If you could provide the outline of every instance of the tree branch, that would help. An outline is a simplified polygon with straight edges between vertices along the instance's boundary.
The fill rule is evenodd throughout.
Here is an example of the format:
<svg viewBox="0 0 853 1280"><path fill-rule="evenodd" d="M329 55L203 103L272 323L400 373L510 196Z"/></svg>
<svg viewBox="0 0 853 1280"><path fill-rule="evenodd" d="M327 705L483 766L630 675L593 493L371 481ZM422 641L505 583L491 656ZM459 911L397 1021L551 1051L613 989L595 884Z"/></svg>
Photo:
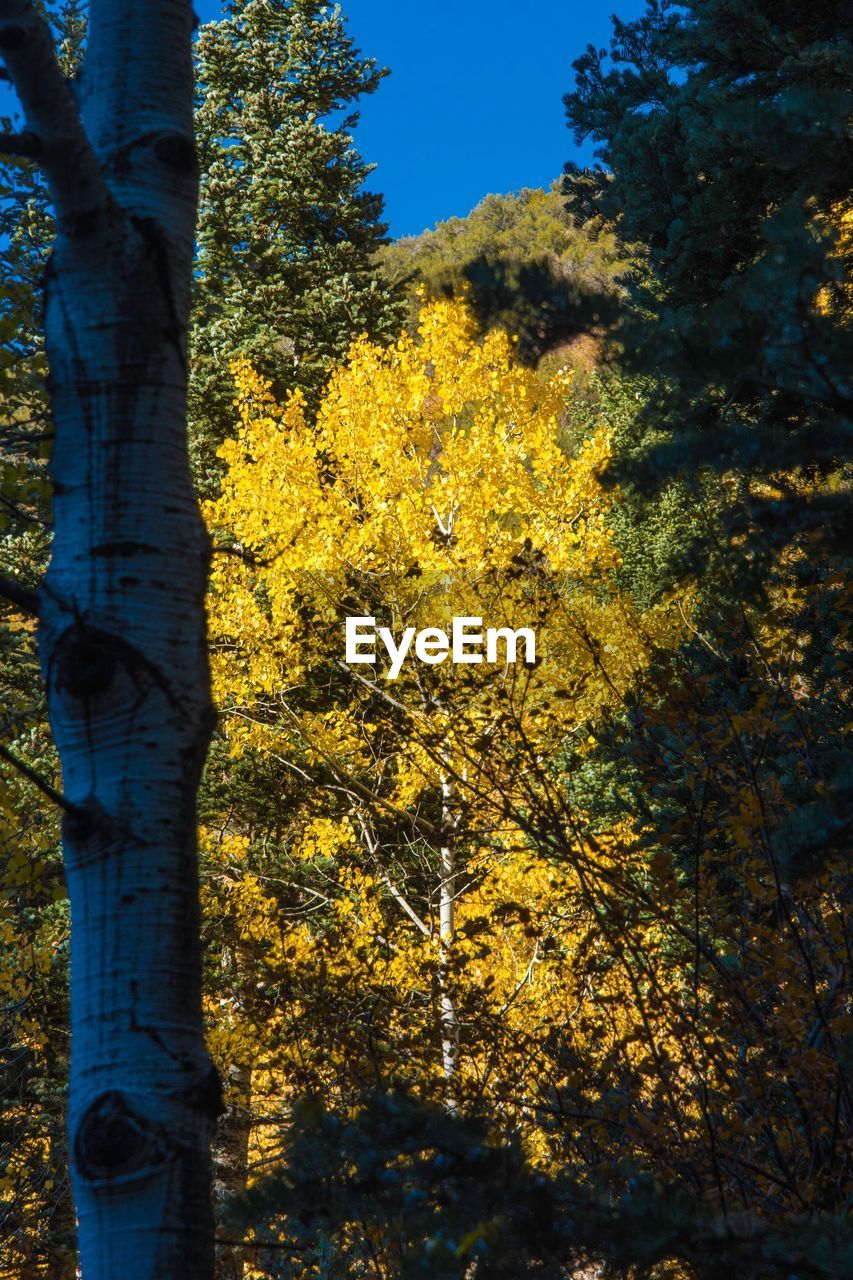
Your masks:
<svg viewBox="0 0 853 1280"><path fill-rule="evenodd" d="M42 528L50 528L49 522L46 521L30 514L13 501L4 495L0 493L0 503L18 519L27 524L40 526Z"/></svg>
<svg viewBox="0 0 853 1280"><path fill-rule="evenodd" d="M37 11L31 0L0 0L0 55L23 108L27 127L22 134L6 136L6 143L12 146L12 153L37 159L48 179L60 222L79 218L112 206L112 198L84 129L71 88L58 63L49 26Z"/></svg>
<svg viewBox="0 0 853 1280"><path fill-rule="evenodd" d="M378 869L381 880L385 884L392 896L417 927L424 936L431 937L431 930L409 903L385 869L379 864ZM378 854L378 844L363 819L359 818L363 838L371 855L376 858Z"/></svg>
<svg viewBox="0 0 853 1280"><path fill-rule="evenodd" d="M16 156L36 160L40 157L42 150L41 140L35 133L26 130L15 133L6 133L0 134L0 153L10 156Z"/></svg>
<svg viewBox="0 0 853 1280"><path fill-rule="evenodd" d="M68 813L77 813L78 809L34 769L16 756L0 743L0 758L4 759L18 772L30 782L55 805Z"/></svg>
<svg viewBox="0 0 853 1280"><path fill-rule="evenodd" d="M38 617L40 608L40 602L38 592L27 587L15 579L7 577L0 572L0 597L13 604L21 611L31 616Z"/></svg>

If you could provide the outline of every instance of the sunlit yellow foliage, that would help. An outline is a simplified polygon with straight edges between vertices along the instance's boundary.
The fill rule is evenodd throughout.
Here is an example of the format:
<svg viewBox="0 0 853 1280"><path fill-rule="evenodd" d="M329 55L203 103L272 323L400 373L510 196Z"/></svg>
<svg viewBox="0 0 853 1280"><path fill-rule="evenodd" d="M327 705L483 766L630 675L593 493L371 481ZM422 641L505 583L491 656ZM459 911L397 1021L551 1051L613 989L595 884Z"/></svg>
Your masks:
<svg viewBox="0 0 853 1280"><path fill-rule="evenodd" d="M585 970L572 959L595 927L576 874L559 865L558 852L518 820L532 796L546 809L553 801L550 763L568 742L585 751L596 741L588 726L604 709L615 706L659 645L671 644L676 628L666 608L640 616L612 582L618 563L607 521L610 501L598 478L611 449L606 425L571 452L564 447L562 424L572 380L560 373L544 382L515 360L512 340L498 332L478 341L472 317L458 301L425 306L418 334L384 350L362 339L333 378L315 424L295 396L283 410L245 361L234 365L241 430L221 451L228 467L220 498L207 511L222 554L216 557L211 608L214 680L231 754L280 762L284 778L309 780L277 850L293 874L293 908L283 914L280 889L257 878L259 860L210 831L209 869L227 857L242 867L227 884L211 873L206 909L229 912L238 944L261 949L264 972L288 991L285 1002L253 1039L253 1091L276 1096L311 1087L342 1098L366 1080L405 1081L425 1093L464 1095L520 1119L545 1086L538 1049L551 1028L587 1002ZM486 625L536 628L537 664L468 667L408 665L393 683L377 669L344 665L344 618L369 613L393 628L447 627L452 616L482 616ZM451 1001L461 1047L450 1080L440 1047L442 997ZM597 1020L601 1055L628 1027ZM609 838L607 860L616 861L631 839L628 831ZM439 929L441 895L453 900L451 933ZM628 994L615 972L602 980L624 1004ZM558 815L557 840L571 840L570 824ZM548 1144L531 1129L531 1148L545 1157ZM231 1043L219 1016L214 1044Z"/></svg>
<svg viewBox="0 0 853 1280"><path fill-rule="evenodd" d="M614 496L598 480L612 448L606 422L584 442L564 430L572 383L561 374L544 381L515 361L512 342L499 332L479 341L465 306L444 301L424 308L419 335L383 349L361 340L333 379L314 423L296 397L281 409L247 364L235 366L240 432L222 451L228 466L221 497L206 510L217 545L211 611L214 676L225 740L212 768L262 778L248 816L233 801L205 831L204 908L225 975L209 1000L213 1050L222 1065L243 1072L233 1091L265 1119L247 1138L250 1162L264 1168L281 1148L291 1099L309 1092L345 1109L367 1089L403 1084L425 1096L476 1107L521 1128L533 1159L602 1173L622 1158L701 1184L703 1198L724 1207L740 1187L798 1206L835 1195L833 1105L839 1077L834 1046L849 1034L847 1005L835 995L844 944L842 875L833 863L792 902L774 842L803 796L820 794L800 715L805 690L798 618L833 601L838 618L849 616L849 593L801 572L803 548L791 551L761 612L741 613L726 643L739 660L730 670L687 593L641 614L619 588L619 560L609 524ZM447 626L454 615L537 632L536 664L403 665L398 679L344 662L344 619L370 615L393 630ZM631 808L614 795L606 825L584 809L584 787L606 792L620 757L634 774Z"/></svg>

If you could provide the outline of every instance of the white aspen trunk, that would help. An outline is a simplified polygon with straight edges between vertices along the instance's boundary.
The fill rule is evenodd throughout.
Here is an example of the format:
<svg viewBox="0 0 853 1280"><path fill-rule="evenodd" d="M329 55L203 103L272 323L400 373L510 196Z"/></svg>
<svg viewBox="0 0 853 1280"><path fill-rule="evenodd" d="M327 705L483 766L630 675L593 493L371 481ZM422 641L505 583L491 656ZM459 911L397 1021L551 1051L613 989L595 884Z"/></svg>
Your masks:
<svg viewBox="0 0 853 1280"><path fill-rule="evenodd" d="M456 863L453 837L454 825L452 811L453 790L451 781L446 777L441 778L442 806L442 830L445 839L440 849L439 926L439 982L440 1016L443 1073L450 1091L458 1069L459 1047L459 1031L457 1013L450 989L448 970L448 952L454 938L455 918ZM449 1103L453 1103L452 1092L449 1093Z"/></svg>
<svg viewBox="0 0 853 1280"><path fill-rule="evenodd" d="M57 215L57 236L45 283L46 340L55 426L53 551L39 603L39 638L50 720L62 767L65 808L63 842L72 917L71 1009L72 1043L68 1121L81 1276L91 1280L212 1280L214 1249L209 1145L220 1100L218 1079L205 1050L201 1011L195 796L212 726L203 607L209 550L189 475L186 434L186 338L197 187L192 131L192 14L190 0L93 0L79 112L56 66L47 30L27 0L0 0L0 50L26 113L25 147L47 172Z"/></svg>

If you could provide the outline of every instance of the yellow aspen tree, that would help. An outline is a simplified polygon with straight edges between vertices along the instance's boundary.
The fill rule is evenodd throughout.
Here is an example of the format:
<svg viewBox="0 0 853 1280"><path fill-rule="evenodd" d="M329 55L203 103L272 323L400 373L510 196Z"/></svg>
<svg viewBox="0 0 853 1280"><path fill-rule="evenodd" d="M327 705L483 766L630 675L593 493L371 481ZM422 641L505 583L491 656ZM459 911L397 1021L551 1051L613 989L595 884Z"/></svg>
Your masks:
<svg viewBox="0 0 853 1280"><path fill-rule="evenodd" d="M247 363L235 364L239 435L220 449L227 466L221 497L206 510L217 543L211 609L213 677L233 761L253 757L311 781L306 803L290 815L279 845L303 888L303 903L284 924L266 880L248 867L251 842L235 855L236 825L208 830L208 910L233 910L243 936L264 940L266 969L296 974L298 1018L273 1010L255 1045L254 1087L276 1091L312 1087L345 1097L348 1079L403 1080L452 1103L485 1093L520 1113L534 1026L554 1016L572 988L563 945L575 926L570 916L556 924L546 902L570 890L570 877L550 864L513 817L535 798L549 802L548 764L567 740L583 740L589 720L616 704L672 626L665 609L641 618L612 582L618 560L607 521L610 500L598 478L611 450L606 427L569 449L563 423L572 380L560 371L545 381L516 361L512 339L498 331L479 341L473 318L463 303L442 301L423 306L418 334L384 348L362 339L354 345L348 365L333 376L315 424L297 394L282 408ZM493 652L455 662L441 638L455 619L494 630ZM365 664L372 620L398 647ZM346 662L347 619L362 620L361 662ZM358 1003L372 990L375 1008L369 1032ZM220 1031L223 1054L233 1049L234 1027Z"/></svg>

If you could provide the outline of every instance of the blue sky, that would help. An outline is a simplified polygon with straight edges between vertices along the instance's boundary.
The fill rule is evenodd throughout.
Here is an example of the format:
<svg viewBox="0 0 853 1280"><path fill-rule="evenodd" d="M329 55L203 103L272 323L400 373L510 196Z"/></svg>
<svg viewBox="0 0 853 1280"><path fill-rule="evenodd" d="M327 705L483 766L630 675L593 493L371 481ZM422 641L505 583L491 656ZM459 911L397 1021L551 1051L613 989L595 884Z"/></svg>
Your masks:
<svg viewBox="0 0 853 1280"><path fill-rule="evenodd" d="M560 174L567 158L590 160L589 150L579 156L565 122L561 97L572 85L571 63L589 43L607 45L612 11L627 19L642 13L646 0L533 0L524 11L517 0L341 0L356 44L392 71L374 96L365 100L355 140L365 158L377 166L369 185L386 196L386 214L393 237L417 233L448 217L465 214L487 194L547 185ZM203 23L219 17L222 0L196 0L196 9ZM0 110L11 110L11 94L0 84Z"/></svg>
<svg viewBox="0 0 853 1280"><path fill-rule="evenodd" d="M384 193L392 236L415 234L450 216L466 214L485 194L547 184L560 174L564 160L578 157L565 122L561 97L572 85L571 61L590 43L604 45L609 41L610 15L614 10L624 19L638 15L645 7L644 0L535 0L527 6L511 0L341 0L353 37L362 50L393 71L372 98L365 100L355 139L364 157L378 166L369 185ZM220 7L214 0L197 0L196 6L202 21L217 17Z"/></svg>

